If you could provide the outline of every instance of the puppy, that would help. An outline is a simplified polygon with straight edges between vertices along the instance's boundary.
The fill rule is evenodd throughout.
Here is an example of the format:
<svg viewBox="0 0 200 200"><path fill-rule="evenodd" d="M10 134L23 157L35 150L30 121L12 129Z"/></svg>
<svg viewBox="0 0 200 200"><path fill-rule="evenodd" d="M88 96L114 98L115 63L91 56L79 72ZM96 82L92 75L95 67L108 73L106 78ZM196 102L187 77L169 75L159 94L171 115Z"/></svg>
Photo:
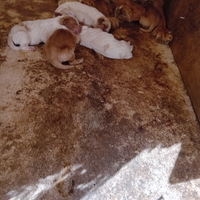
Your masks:
<svg viewBox="0 0 200 200"><path fill-rule="evenodd" d="M76 34L75 34L68 30L62 29L58 29L53 33L44 45L43 49L44 53L44 54L49 62L55 67L61 69L68 69L74 67L74 66L83 62L83 59L79 59L77 60L76 61L74 52L76 47L76 44L80 42L80 37Z"/></svg>
<svg viewBox="0 0 200 200"><path fill-rule="evenodd" d="M55 11L56 12L63 14L68 13L69 11L73 12L74 16L76 17L78 21L83 23L88 26L101 29L104 31L109 32L109 31L111 27L111 23L108 18L104 17L106 16L104 15L95 8L88 6L78 2L66 2L58 7Z"/></svg>
<svg viewBox="0 0 200 200"><path fill-rule="evenodd" d="M117 6L115 10L115 17L119 19L119 20L131 22L134 21L139 21L140 17L145 13L145 8L142 6L130 0L117 0L116 3Z"/></svg>
<svg viewBox="0 0 200 200"><path fill-rule="evenodd" d="M64 16L59 16L55 18L40 20L30 21L26 21L14 26L10 31L9 35L8 36L8 44L12 49L17 50L29 50L34 51L36 48L30 45L37 45L42 42L45 43L50 36L52 35L55 30L60 29L68 29L66 21L72 16L66 15L62 15ZM77 27L75 31L80 32L80 27Z"/></svg>
<svg viewBox="0 0 200 200"><path fill-rule="evenodd" d="M94 50L99 53L105 56L105 57L117 59L129 59L133 56L132 55L133 46L130 45L130 42L122 41L124 40L118 41L120 40L115 39L113 35L102 31L101 29L97 28L90 28L86 26L82 26L82 31L80 34L81 39L81 43L80 44Z"/></svg>
<svg viewBox="0 0 200 200"><path fill-rule="evenodd" d="M121 5L121 3L117 4L120 5L116 7L115 13L115 17L119 19L120 20L130 22L135 21L139 21L141 17L141 16L145 14L145 8L142 6L136 3L132 2L129 0L127 0L126 3L126 4Z"/></svg>
<svg viewBox="0 0 200 200"><path fill-rule="evenodd" d="M115 11L115 16L119 19L125 21L131 22L132 21L139 21L139 22L142 27L140 27L140 31L141 30L144 32L152 32L158 24L160 20L160 16L158 12L152 4L140 5L136 3L132 2L130 3L132 4L128 4L117 7ZM125 1L128 2L130 1Z"/></svg>

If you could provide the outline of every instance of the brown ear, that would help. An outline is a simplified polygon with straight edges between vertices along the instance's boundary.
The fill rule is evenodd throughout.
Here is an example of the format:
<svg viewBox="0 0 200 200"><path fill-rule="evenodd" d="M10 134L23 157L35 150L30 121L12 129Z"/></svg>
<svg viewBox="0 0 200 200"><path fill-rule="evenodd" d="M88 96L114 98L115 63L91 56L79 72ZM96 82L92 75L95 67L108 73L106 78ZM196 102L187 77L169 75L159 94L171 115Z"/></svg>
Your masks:
<svg viewBox="0 0 200 200"><path fill-rule="evenodd" d="M67 27L69 24L69 18L64 18L63 23L63 25Z"/></svg>
<svg viewBox="0 0 200 200"><path fill-rule="evenodd" d="M54 12L54 16L57 17L58 16L62 16L62 14L57 12Z"/></svg>
<svg viewBox="0 0 200 200"><path fill-rule="evenodd" d="M98 25L100 25L104 22L106 21L102 18L99 18L98 21Z"/></svg>

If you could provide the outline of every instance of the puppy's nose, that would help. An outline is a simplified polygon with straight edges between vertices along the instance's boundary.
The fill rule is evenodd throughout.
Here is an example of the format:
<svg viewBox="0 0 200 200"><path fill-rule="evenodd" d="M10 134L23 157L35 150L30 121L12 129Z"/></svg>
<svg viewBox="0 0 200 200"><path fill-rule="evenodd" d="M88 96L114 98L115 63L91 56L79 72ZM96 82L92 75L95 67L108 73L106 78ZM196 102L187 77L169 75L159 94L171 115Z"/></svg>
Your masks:
<svg viewBox="0 0 200 200"><path fill-rule="evenodd" d="M81 25L77 25L74 30L75 35L76 34L80 34L82 30L82 26Z"/></svg>

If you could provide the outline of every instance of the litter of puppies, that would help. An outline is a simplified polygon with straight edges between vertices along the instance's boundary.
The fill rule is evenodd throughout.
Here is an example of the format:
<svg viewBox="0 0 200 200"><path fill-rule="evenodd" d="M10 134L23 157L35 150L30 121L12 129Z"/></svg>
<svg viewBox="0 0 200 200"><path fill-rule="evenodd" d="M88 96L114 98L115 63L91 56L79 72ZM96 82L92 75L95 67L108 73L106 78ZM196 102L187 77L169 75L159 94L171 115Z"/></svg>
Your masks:
<svg viewBox="0 0 200 200"><path fill-rule="evenodd" d="M76 60L74 52L77 44L78 43L99 53L108 58L117 59L128 59L132 58L133 45L126 41L122 40L118 40L109 32L111 28L111 21L103 14L95 8L78 2L65 2L56 9L54 13L54 17L50 19L37 20L31 21L26 21L16 25L10 30L8 37L8 45L15 50L29 50L34 51L35 47L32 45L37 45L42 42L45 43L43 49L44 54L49 62L55 67L61 69L68 69L74 67L74 65L79 64L83 62L83 58ZM145 8L140 5L136 5L136 7L141 7L141 16L137 19L142 26L141 30L148 31L152 31L158 23L159 19L156 18L158 14L152 8L148 9L151 11L146 10L146 16L144 12ZM130 21L130 17L127 13L122 16L121 13L126 11L129 8L126 5L122 6L118 6L115 11L115 17L121 20L122 18L126 21ZM157 21L154 23L154 18Z"/></svg>

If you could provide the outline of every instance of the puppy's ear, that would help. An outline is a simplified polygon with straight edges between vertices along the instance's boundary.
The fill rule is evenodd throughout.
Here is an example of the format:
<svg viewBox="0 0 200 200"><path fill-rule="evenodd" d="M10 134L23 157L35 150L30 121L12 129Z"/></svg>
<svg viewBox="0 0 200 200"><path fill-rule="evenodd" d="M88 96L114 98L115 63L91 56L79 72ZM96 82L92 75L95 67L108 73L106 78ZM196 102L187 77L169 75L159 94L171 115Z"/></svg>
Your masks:
<svg viewBox="0 0 200 200"><path fill-rule="evenodd" d="M67 27L68 29L70 19L67 17L68 18L64 18L63 23L63 25Z"/></svg>
<svg viewBox="0 0 200 200"><path fill-rule="evenodd" d="M105 19L103 18L99 18L97 21L97 26L96 27L101 29L106 32L107 32L108 26L106 23Z"/></svg>
<svg viewBox="0 0 200 200"><path fill-rule="evenodd" d="M62 16L62 14L57 12L54 12L54 16L57 17L58 16Z"/></svg>
<svg viewBox="0 0 200 200"><path fill-rule="evenodd" d="M105 23L105 19L101 18L99 18L97 23L99 24L97 25L102 25L103 23L104 21Z"/></svg>

